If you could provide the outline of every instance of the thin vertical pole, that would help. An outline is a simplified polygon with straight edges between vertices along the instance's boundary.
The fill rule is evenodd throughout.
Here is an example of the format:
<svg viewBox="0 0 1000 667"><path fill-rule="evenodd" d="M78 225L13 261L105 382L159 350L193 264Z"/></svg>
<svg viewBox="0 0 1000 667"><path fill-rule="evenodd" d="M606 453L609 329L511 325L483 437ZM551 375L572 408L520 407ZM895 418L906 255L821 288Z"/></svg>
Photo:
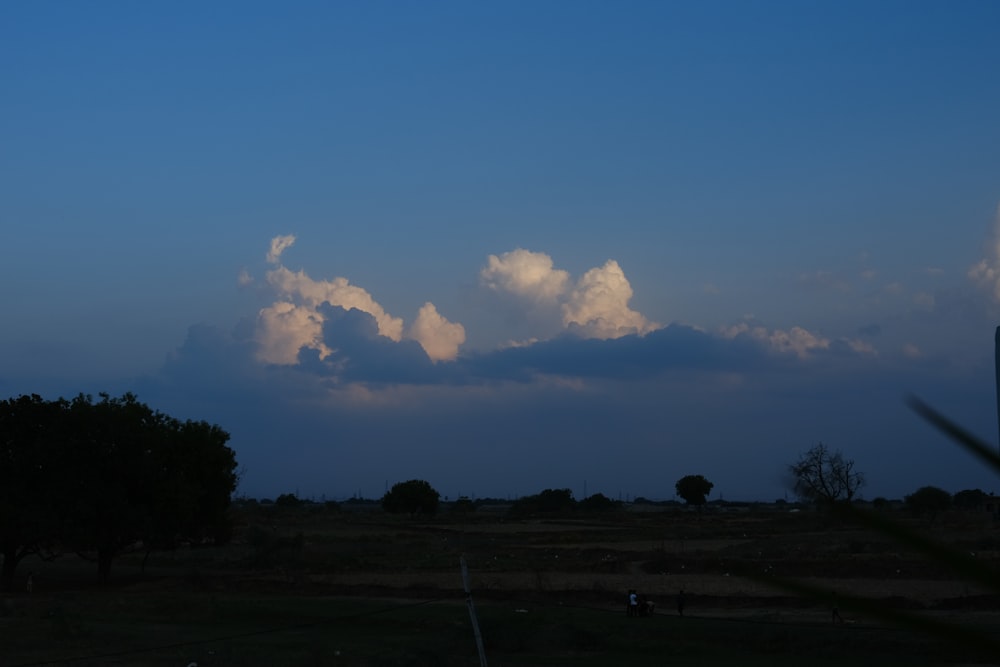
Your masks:
<svg viewBox="0 0 1000 667"><path fill-rule="evenodd" d="M464 555L460 557L461 570L465 594L476 641L481 667L487 667L487 661L478 622L473 603L470 589L467 566Z"/></svg>
<svg viewBox="0 0 1000 667"><path fill-rule="evenodd" d="M996 384L997 411L998 423L998 433L1000 433L1000 326L998 326L995 333L995 362ZM998 440L998 448L1000 448L1000 440Z"/></svg>

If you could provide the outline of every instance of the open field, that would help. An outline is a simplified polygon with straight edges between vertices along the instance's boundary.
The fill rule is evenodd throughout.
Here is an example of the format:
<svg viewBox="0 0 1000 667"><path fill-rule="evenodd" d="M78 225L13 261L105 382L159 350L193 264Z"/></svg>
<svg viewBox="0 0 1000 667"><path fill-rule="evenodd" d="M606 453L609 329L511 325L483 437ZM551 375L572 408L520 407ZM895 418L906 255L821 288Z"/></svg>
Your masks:
<svg viewBox="0 0 1000 667"><path fill-rule="evenodd" d="M997 654L957 637L947 638L892 623L845 603L857 595L887 608L973 630L980 636L1000 642L1000 595L964 580L962 573L927 561L884 536L807 512L755 511L700 514L676 510L510 521L499 511L419 519L311 506L301 508L256 507L239 510L237 537L231 545L151 554L143 567L143 553L128 554L116 561L110 586L97 587L95 566L74 556L21 564L19 581L33 569L36 591L5 594L0 607L0 665L231 665L479 665L459 564L463 554L468 564L472 593L490 665L609 665L631 660L680 665L797 665L990 664ZM999 564L1000 534L984 516L955 515L917 523L900 513L898 517L992 568ZM811 583L841 600L842 625L831 624L831 599L794 596L778 583L787 580ZM624 613L625 591L634 587L659 605L651 618L627 618ZM685 618L678 617L673 602L679 589L686 590Z"/></svg>

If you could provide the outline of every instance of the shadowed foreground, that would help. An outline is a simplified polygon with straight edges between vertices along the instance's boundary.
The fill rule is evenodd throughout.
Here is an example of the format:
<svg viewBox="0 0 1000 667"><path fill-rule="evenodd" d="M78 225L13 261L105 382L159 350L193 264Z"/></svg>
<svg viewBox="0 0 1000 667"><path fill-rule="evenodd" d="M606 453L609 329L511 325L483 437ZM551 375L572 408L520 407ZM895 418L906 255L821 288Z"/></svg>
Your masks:
<svg viewBox="0 0 1000 667"><path fill-rule="evenodd" d="M88 563L73 557L29 564L35 572L35 592L6 595L0 608L0 664L9 667L44 664L101 665L391 665L475 665L478 657L461 581L458 558L464 553L490 665L607 665L630 659L677 665L989 664L994 658L977 648L891 625L842 607L843 625L831 623L831 601L790 595L768 581L778 576L817 584L840 595L865 595L886 605L972 628L996 640L1000 626L1000 600L877 535L849 525L829 525L822 516L762 511L699 514L680 511L512 521L498 513L415 521L378 513L240 508L238 537L232 545L152 554L143 570L141 553L125 556L110 586L97 586ZM929 527L940 538L958 546L976 543L981 563L994 564L993 528L974 518ZM658 606L651 618L627 618L624 612L625 591L635 587ZM678 618L673 599L680 588L686 591L685 618Z"/></svg>

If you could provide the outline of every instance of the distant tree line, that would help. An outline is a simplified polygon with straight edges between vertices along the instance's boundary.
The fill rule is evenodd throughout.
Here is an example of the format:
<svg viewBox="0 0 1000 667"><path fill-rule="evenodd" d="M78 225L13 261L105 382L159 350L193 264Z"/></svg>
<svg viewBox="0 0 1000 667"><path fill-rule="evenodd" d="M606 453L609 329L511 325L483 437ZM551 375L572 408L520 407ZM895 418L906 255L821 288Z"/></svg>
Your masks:
<svg viewBox="0 0 1000 667"><path fill-rule="evenodd" d="M229 433L204 421L181 421L152 409L128 392L118 398L101 393L99 401L82 394L73 399L44 400L36 394L0 401L0 552L3 558L0 587L11 588L18 563L31 554L48 559L66 551L94 555L100 580L107 581L114 558L125 550L139 545L147 551L173 548L184 542L226 541L231 534L226 515L237 480L235 453L227 445Z"/></svg>
<svg viewBox="0 0 1000 667"><path fill-rule="evenodd" d="M834 450L820 442L799 456L799 460L787 467L791 476L790 485L801 501L811 503L822 509L837 504L849 504L859 498L859 493L866 483L865 475L858 470L853 459L848 459L838 450ZM924 486L903 498L903 505L913 514L932 518L939 513L951 509L972 510L981 508L990 495L979 489L965 489L954 494L934 486ZM888 500L880 497L873 500L872 504L878 509L888 506Z"/></svg>
<svg viewBox="0 0 1000 667"><path fill-rule="evenodd" d="M565 514L578 511L591 513L610 511L621 507L621 502L611 500L599 492L579 501L575 499L570 489L545 489L539 493L519 498L511 504L508 513L512 518L524 517L542 514L550 515ZM415 479L395 484L383 497L380 504L387 513L429 516L436 514L440 506L440 494L425 480ZM451 512L458 514L466 514L475 511L477 504L464 495L451 503ZM488 499L489 504L506 504L506 500Z"/></svg>
<svg viewBox="0 0 1000 667"><path fill-rule="evenodd" d="M540 515L564 514L576 512L598 513L612 511L621 507L621 502L612 500L600 493L593 494L579 501L575 500L571 490L565 489L546 489L537 494L523 497L514 502L509 511L509 515L513 518Z"/></svg>

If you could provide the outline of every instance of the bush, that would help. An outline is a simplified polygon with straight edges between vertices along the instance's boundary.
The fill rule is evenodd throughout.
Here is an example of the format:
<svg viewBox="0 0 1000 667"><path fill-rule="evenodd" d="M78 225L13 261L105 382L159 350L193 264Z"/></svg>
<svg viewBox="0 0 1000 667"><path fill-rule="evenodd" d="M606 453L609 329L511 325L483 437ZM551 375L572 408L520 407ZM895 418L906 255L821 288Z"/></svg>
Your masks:
<svg viewBox="0 0 1000 667"><path fill-rule="evenodd" d="M937 487L931 486L926 486L903 498L908 509L915 514L922 516L929 515L933 517L939 512L944 511L950 508L952 504L952 498L950 493Z"/></svg>
<svg viewBox="0 0 1000 667"><path fill-rule="evenodd" d="M382 506L385 511L391 513L406 513L413 515L420 513L430 515L436 514L439 504L440 494L427 482L423 480L410 480L405 482L397 483L385 495L382 500Z"/></svg>

